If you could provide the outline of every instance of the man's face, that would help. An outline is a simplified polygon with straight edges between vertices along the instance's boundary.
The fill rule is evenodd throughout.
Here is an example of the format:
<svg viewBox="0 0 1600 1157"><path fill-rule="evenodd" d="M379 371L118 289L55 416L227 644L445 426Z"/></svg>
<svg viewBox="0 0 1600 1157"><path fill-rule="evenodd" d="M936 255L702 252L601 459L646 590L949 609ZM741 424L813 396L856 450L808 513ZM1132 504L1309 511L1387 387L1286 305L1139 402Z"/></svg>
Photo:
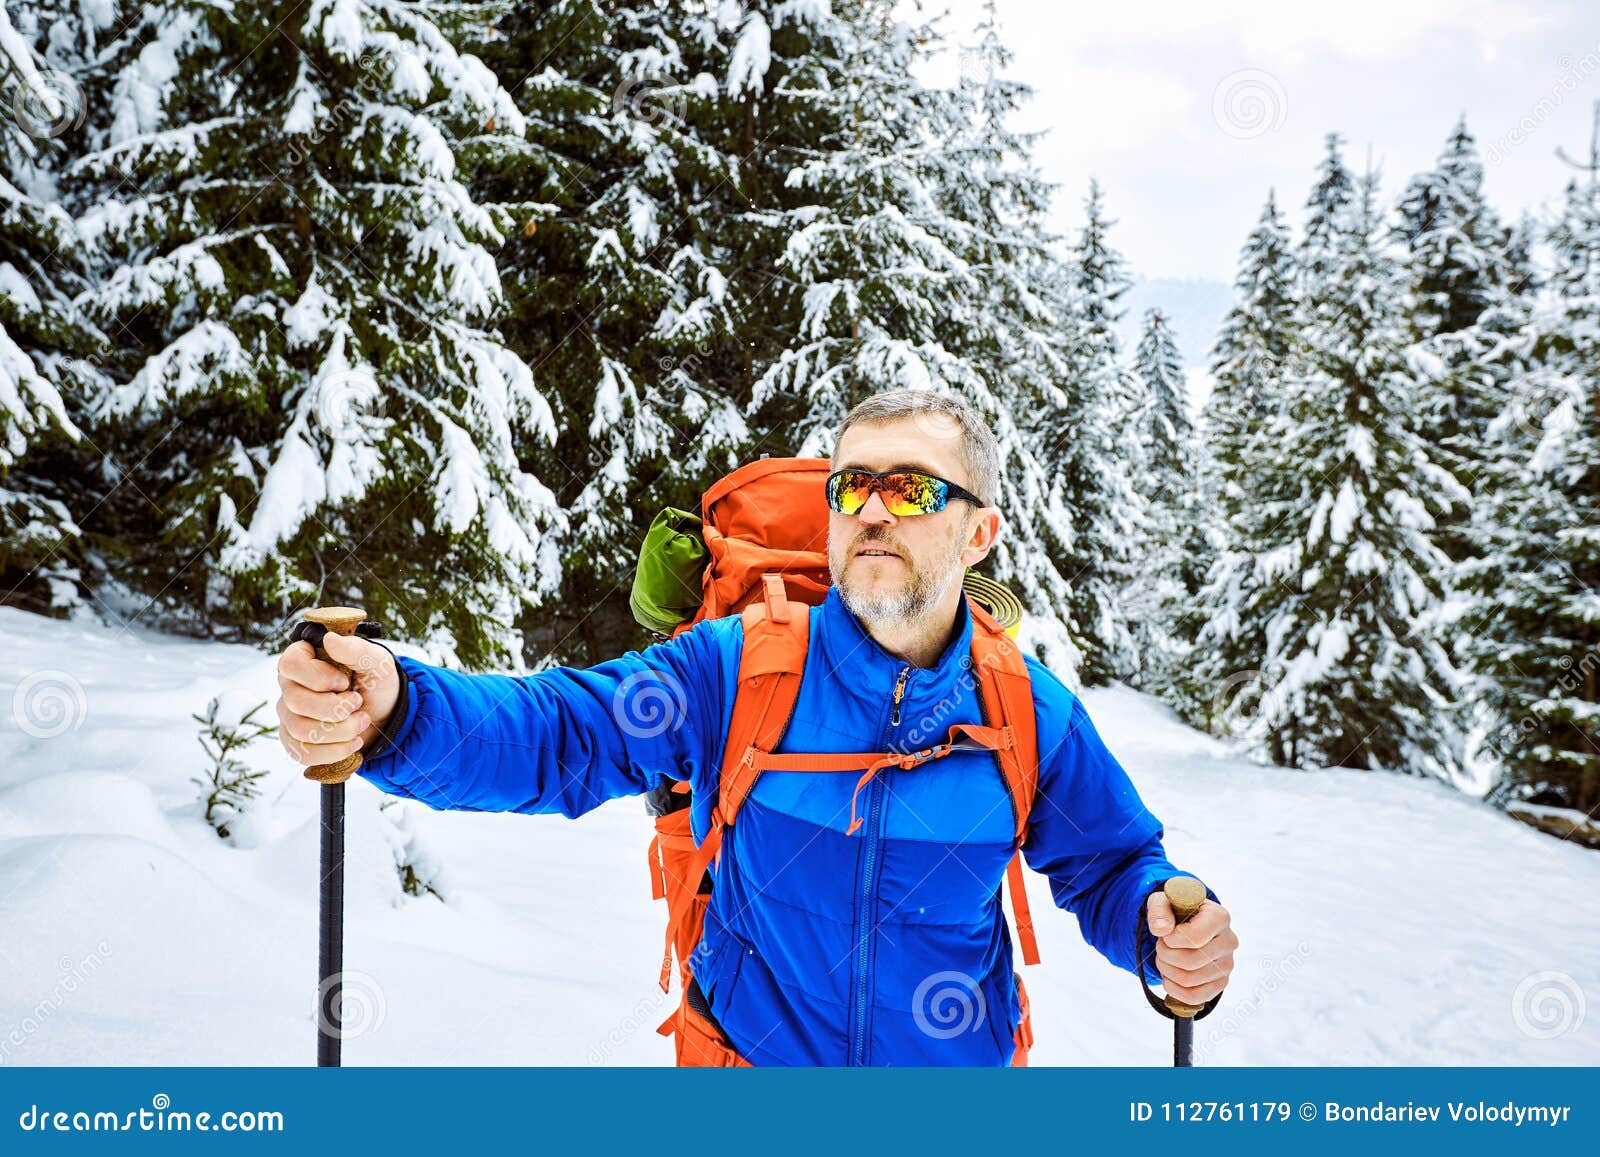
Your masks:
<svg viewBox="0 0 1600 1157"><path fill-rule="evenodd" d="M873 493L860 511L850 516L830 510L828 553L831 576L846 606L862 621L916 620L929 614L960 579L964 569L987 555L989 539L978 546L978 508L964 500L951 499L941 512L897 518L888 511L881 494ZM837 445L831 462L834 469L854 467L876 472L905 468L919 469L971 490L973 483L961 460L960 426L953 419L941 414L925 414L891 421L852 425ZM982 508L984 513L999 518L992 508Z"/></svg>

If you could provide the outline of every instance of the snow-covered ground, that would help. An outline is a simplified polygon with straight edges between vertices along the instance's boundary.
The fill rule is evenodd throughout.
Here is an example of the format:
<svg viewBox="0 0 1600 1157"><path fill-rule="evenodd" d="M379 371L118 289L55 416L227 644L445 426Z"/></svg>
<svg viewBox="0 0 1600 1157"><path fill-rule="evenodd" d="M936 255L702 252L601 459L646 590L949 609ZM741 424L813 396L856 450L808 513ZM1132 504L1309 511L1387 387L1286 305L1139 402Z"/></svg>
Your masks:
<svg viewBox="0 0 1600 1157"><path fill-rule="evenodd" d="M235 709L276 698L273 657L253 650L0 611L0 1064L312 1064L316 959L317 793L270 738L246 750L245 759L271 771L255 813L227 844L202 820L192 779L205 764L192 715L218 694ZM1554 839L1438 784L1390 775L1255 767L1139 694L1114 689L1086 696L1090 714L1166 827L1171 858L1210 883L1231 909L1242 943L1228 996L1196 1030L1198 1064L1600 1064L1600 928L1589 901L1600 892L1600 854ZM356 779L349 789L347 900L347 1064L670 1064L670 1043L653 1032L670 1007L655 985L664 909L650 901L644 866L649 827L639 800L614 801L577 824L555 817L435 813L409 802L380 814L381 793ZM1030 878L1045 964L1026 971L1036 1022L1035 1064L1170 1064L1170 1026L1145 1007L1134 980L1087 947L1037 876ZM407 834L443 867L447 900L406 897L397 886L391 846Z"/></svg>

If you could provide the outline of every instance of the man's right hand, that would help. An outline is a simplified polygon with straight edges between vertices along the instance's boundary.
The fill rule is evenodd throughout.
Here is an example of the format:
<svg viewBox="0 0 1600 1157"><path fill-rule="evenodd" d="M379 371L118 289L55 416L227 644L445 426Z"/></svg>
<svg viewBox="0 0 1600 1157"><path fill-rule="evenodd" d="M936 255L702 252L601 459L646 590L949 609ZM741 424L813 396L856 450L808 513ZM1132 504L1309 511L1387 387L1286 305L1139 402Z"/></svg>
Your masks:
<svg viewBox="0 0 1600 1157"><path fill-rule="evenodd" d="M354 682L334 665L318 659L310 643L301 640L284 649L278 661L278 680L281 692L276 709L280 720L279 738L293 760L307 766L332 763L362 748L375 739L397 704L400 686L395 660L388 650L363 638L328 633L322 646L331 657L353 669Z"/></svg>

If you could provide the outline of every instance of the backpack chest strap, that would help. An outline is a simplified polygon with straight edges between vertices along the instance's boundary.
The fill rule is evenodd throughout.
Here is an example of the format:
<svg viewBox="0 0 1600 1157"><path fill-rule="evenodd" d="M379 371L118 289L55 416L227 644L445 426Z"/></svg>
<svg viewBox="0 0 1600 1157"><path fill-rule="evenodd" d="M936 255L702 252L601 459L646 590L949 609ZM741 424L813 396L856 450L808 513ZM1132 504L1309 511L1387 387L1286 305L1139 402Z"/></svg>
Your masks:
<svg viewBox="0 0 1600 1157"><path fill-rule="evenodd" d="M854 834L863 822L856 812L860 791L869 784L877 772L887 767L910 769L957 751L1005 751L1015 745L1011 729L968 724L951 725L946 741L912 752L841 753L796 753L776 754L762 751L753 745L746 750L743 760L755 775L767 770L801 772L832 772L865 769L857 781L851 803L851 820L845 834Z"/></svg>

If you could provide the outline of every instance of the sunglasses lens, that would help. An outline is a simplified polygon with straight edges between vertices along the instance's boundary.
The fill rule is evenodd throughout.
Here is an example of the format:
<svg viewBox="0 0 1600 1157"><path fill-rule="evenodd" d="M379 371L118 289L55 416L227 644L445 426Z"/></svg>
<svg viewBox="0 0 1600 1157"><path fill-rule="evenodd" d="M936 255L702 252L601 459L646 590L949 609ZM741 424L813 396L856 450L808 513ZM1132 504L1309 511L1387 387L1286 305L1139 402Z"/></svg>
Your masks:
<svg viewBox="0 0 1600 1157"><path fill-rule="evenodd" d="M946 487L942 481L925 474L912 472L890 474L883 479L883 494L885 503L891 514L900 517L931 513L942 509L945 505Z"/></svg>
<svg viewBox="0 0 1600 1157"><path fill-rule="evenodd" d="M855 471L841 471L830 477L828 484L828 500L831 508L845 514L855 514L864 506L872 491L873 476Z"/></svg>
<svg viewBox="0 0 1600 1157"><path fill-rule="evenodd" d="M917 472L898 472L879 476L862 471L839 471L829 479L827 496L831 509L846 514L855 514L864 506L875 490L880 494L887 510L897 518L937 512L945 507L948 486L939 479Z"/></svg>

